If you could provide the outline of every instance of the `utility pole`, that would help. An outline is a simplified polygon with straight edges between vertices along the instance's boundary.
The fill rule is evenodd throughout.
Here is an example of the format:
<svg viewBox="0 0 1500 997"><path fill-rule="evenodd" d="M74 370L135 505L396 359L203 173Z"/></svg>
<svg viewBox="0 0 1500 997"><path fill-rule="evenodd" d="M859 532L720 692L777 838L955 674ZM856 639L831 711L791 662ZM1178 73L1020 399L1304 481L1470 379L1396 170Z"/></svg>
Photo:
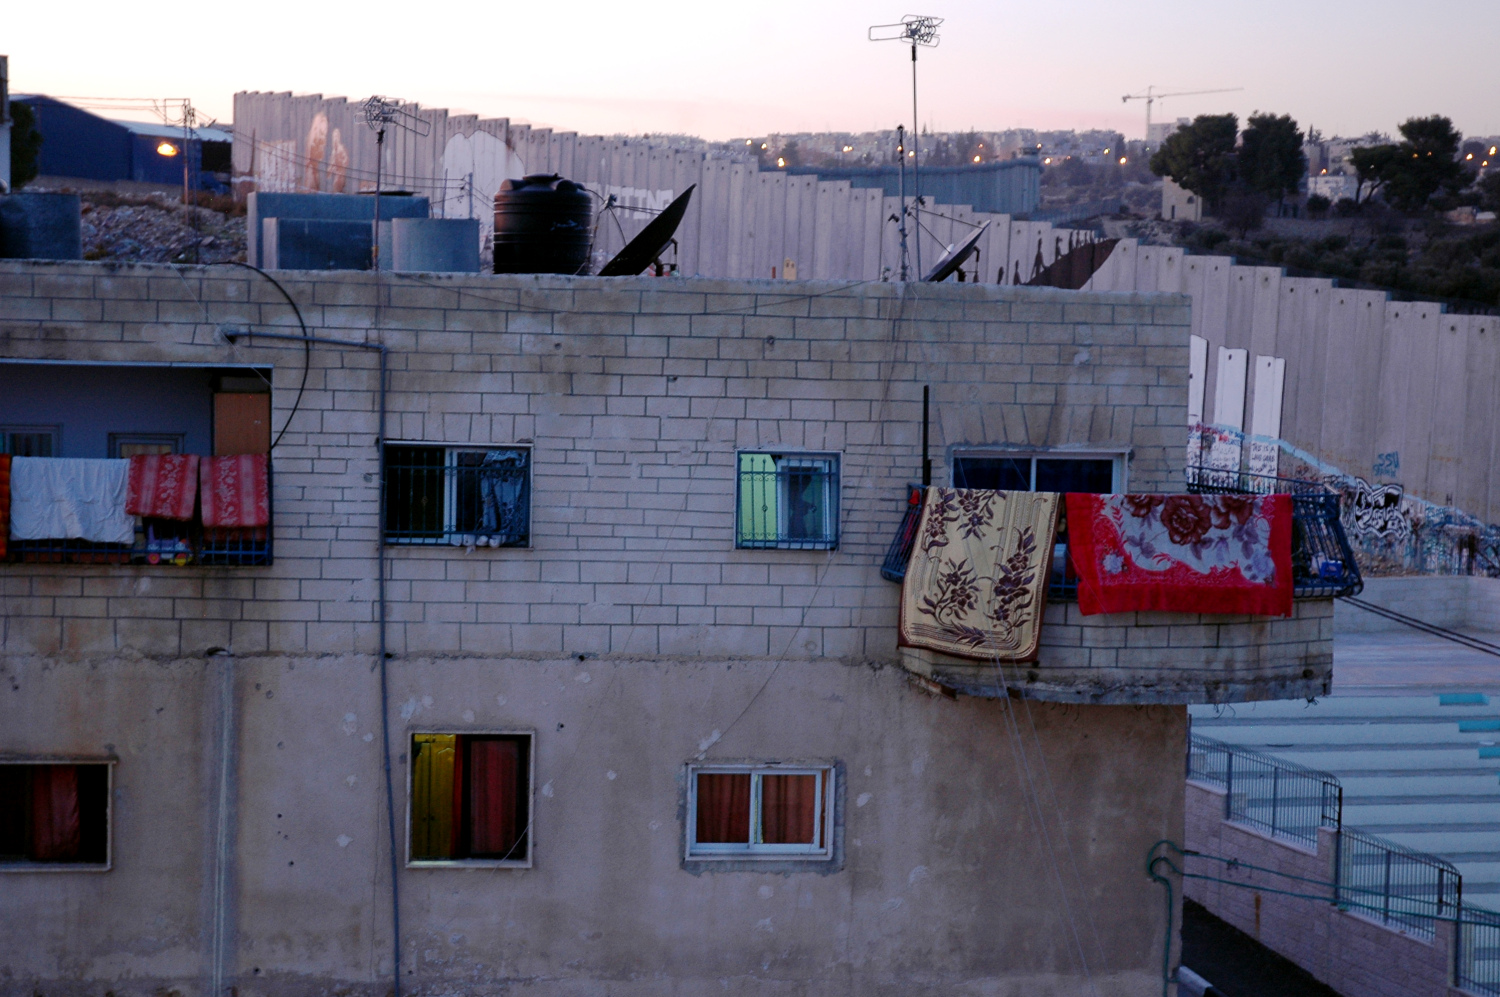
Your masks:
<svg viewBox="0 0 1500 997"><path fill-rule="evenodd" d="M383 159L383 143L387 127L393 123L418 135L424 136L430 133L431 127L430 123L408 110L400 99L375 95L366 99L363 103L367 125L376 132L377 156L372 261L374 270L378 273L381 268L379 240L380 232L381 198Z"/></svg>
<svg viewBox="0 0 1500 997"><path fill-rule="evenodd" d="M897 154L899 169L899 184L898 188L901 207L898 229L900 236L900 257L899 278L903 283L909 279L909 263L906 196L905 191L905 162L906 158L904 125L898 124L896 129L897 137Z"/></svg>

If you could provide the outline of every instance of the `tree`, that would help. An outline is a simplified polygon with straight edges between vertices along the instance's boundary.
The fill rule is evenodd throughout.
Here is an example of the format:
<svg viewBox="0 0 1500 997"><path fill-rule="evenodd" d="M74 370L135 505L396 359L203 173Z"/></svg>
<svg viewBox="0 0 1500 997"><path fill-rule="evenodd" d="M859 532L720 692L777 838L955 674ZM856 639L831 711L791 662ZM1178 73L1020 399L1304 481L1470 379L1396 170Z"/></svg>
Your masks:
<svg viewBox="0 0 1500 997"><path fill-rule="evenodd" d="M1236 177L1235 145L1238 134L1238 119L1234 114L1198 116L1190 125L1180 128L1168 137L1150 160L1150 169L1156 176L1168 176L1179 185L1203 198L1210 214L1216 214Z"/></svg>
<svg viewBox="0 0 1500 997"><path fill-rule="evenodd" d="M1470 183L1471 177L1458 157L1462 137L1446 116L1409 119L1398 127L1404 139L1397 147L1397 153L1387 170L1386 197L1393 205L1404 211L1415 212L1424 209L1432 197L1440 191L1455 195Z"/></svg>
<svg viewBox="0 0 1500 997"><path fill-rule="evenodd" d="M1483 210L1500 212L1500 170L1490 170L1475 185L1476 189L1480 196L1479 205Z"/></svg>
<svg viewBox="0 0 1500 997"><path fill-rule="evenodd" d="M1250 188L1276 200L1296 191L1306 170L1306 158L1302 151L1304 137L1295 120L1288 115L1257 114L1250 115L1242 135L1238 161L1240 177Z"/></svg>
<svg viewBox="0 0 1500 997"><path fill-rule="evenodd" d="M799 144L794 138L786 142L780 150L778 167L782 165L787 168L801 166L801 158Z"/></svg>
<svg viewBox="0 0 1500 997"><path fill-rule="evenodd" d="M1269 199L1267 195L1244 184L1235 184L1225 196L1218 212L1220 219L1227 228L1237 231L1241 240L1245 239L1249 232L1260 229L1263 225Z"/></svg>
<svg viewBox="0 0 1500 997"><path fill-rule="evenodd" d="M1332 203L1328 197L1314 193L1306 199L1306 209L1310 218L1322 218L1326 216L1331 207Z"/></svg>
<svg viewBox="0 0 1500 997"><path fill-rule="evenodd" d="M12 189L18 189L38 175L38 159L42 138L35 126L35 112L29 104L22 102L11 102L12 127L11 131L10 168Z"/></svg>
<svg viewBox="0 0 1500 997"><path fill-rule="evenodd" d="M1400 153L1396 145L1387 143L1352 149L1350 158L1357 175L1356 203L1368 202L1388 182L1391 167Z"/></svg>

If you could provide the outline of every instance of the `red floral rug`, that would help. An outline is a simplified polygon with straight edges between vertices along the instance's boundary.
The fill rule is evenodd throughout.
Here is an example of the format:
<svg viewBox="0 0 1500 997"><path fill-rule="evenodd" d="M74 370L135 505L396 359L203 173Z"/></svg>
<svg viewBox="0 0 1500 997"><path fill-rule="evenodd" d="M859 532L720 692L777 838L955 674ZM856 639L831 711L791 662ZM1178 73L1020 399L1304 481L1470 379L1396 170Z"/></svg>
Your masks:
<svg viewBox="0 0 1500 997"><path fill-rule="evenodd" d="M1290 495L1105 495L1070 493L1066 497L1069 554L1078 575L1078 603L1083 615L1149 610L1189 613L1291 616L1293 589L1291 561L1292 508Z"/></svg>

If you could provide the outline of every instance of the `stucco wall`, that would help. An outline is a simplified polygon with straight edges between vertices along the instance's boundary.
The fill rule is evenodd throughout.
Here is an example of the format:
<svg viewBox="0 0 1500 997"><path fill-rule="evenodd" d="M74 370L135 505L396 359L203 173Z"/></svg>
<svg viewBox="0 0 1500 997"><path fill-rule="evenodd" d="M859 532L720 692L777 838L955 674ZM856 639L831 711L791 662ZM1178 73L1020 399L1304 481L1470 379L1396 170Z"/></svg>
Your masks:
<svg viewBox="0 0 1500 997"><path fill-rule="evenodd" d="M1141 872L1146 852L1158 838L1180 839L1186 720L1182 707L1087 707L934 697L912 689L900 671L821 661L758 662L398 657L392 661L391 708L395 730L518 727L536 730L535 867L525 870L401 869L405 988L420 993L620 994L1073 995L1093 982L1102 994L1156 995L1166 925L1160 891ZM365 656L73 661L10 658L0 663L0 751L116 755L114 869L106 873L0 873L0 995L205 993L211 972L221 679L234 670L225 980L241 994L388 993L391 959L377 680ZM827 873L687 872L682 863L684 765L696 759L830 761L842 766L839 854ZM397 761L398 794L406 778L404 753Z"/></svg>

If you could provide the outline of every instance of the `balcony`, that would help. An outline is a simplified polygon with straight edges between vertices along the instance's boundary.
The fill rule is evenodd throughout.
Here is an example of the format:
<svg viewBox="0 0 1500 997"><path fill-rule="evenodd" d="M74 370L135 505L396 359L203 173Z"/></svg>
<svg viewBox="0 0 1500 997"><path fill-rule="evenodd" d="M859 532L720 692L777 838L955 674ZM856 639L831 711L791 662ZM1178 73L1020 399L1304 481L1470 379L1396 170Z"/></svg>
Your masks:
<svg viewBox="0 0 1500 997"><path fill-rule="evenodd" d="M898 649L904 668L950 691L985 697L1022 697L1049 701L1091 703L1211 703L1307 697L1326 694L1332 683L1333 598L1359 593L1363 582L1339 520L1338 496L1313 483L1233 476L1190 478L1189 491L1201 494L1285 492L1291 494L1293 603L1290 617L1144 611L1083 615L1077 601L1078 580L1063 530L1055 544L1037 655L1032 661L978 660L909 646ZM923 503L921 488L909 487L907 509L881 570L884 578L901 581L915 542Z"/></svg>

